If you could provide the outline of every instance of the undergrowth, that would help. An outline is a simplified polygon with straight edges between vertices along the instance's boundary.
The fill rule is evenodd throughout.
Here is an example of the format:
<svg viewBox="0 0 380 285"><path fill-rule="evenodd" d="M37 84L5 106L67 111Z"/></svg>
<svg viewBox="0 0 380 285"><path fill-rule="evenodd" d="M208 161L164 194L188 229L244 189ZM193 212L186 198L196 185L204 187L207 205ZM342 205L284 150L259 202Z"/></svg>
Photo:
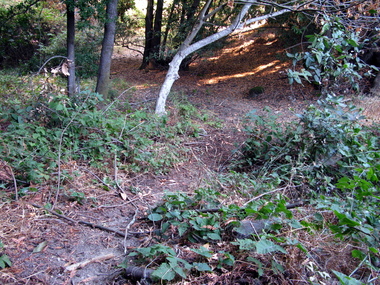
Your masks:
<svg viewBox="0 0 380 285"><path fill-rule="evenodd" d="M147 217L152 223L156 241L131 253L122 266L126 267L137 264L155 269L150 277L154 279L176 282L181 279L192 277L207 283L207 276L212 276L212 281L251 284L291 284L297 280L311 284L330 284L337 281L343 284L374 284L378 283L380 228L380 199L379 195L380 157L378 137L374 136L372 130L360 124L360 110L345 105L342 98L330 96L325 100L321 100L317 106L311 106L302 114L298 115L298 122L284 124L278 123L269 110L265 116L259 116L252 112L247 116L246 131L249 137L240 150L240 159L234 162L229 174L220 175L217 182L210 182L210 186L197 189L192 193L166 193L162 204L153 209ZM326 248L345 247L350 259L356 260L355 264L345 263ZM226 272L234 272L233 279L226 279ZM328 267L326 258L331 261ZM319 242L317 236L324 241Z"/></svg>
<svg viewBox="0 0 380 285"><path fill-rule="evenodd" d="M2 159L13 169L17 180L21 183L39 182L51 179L52 173L56 172L58 163L76 160L98 168L112 168L116 162L119 169L129 172L142 172L165 173L185 157L186 150L181 143L181 136L196 135L197 127L190 115L179 115L175 124L168 124L167 117L157 117L149 112L144 106L134 109L124 102L114 101L107 101L99 94L88 91L81 92L72 97L67 96L61 92L59 87L53 88L36 88L28 89L24 86L19 85L8 94L8 101L1 104L1 136L0 151ZM28 96L17 96L18 88L31 94ZM118 110L123 109L123 114Z"/></svg>

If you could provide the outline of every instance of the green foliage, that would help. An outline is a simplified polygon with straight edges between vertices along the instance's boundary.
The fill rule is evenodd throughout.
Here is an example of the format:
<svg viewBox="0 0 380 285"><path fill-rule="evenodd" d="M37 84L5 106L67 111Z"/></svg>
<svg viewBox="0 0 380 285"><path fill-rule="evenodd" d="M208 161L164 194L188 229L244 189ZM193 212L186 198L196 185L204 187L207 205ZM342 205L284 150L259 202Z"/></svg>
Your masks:
<svg viewBox="0 0 380 285"><path fill-rule="evenodd" d="M75 54L77 71L77 75L82 78L87 78L96 76L98 70L98 66L100 55L101 44L102 42L101 29L93 27L77 31L75 37ZM29 62L27 66L29 70L37 71L44 63L52 57L58 55L63 56L67 55L67 35L66 31L58 34L46 45L41 45L38 51L35 55ZM58 66L61 64L62 58L56 58L58 59L53 59L45 66L48 68L53 68Z"/></svg>
<svg viewBox="0 0 380 285"><path fill-rule="evenodd" d="M371 268L379 264L376 262L380 256L380 206L379 193L380 187L379 183L380 173L380 165L379 160L380 156L380 152L378 151L374 153L374 161L366 161L360 164L356 167L353 175L349 177L344 177L340 179L336 185L338 189L340 189L344 195L336 197L322 197L318 199L317 206L318 208L332 211L337 218L337 222L329 225L331 230L338 238L344 239L349 238L354 241L364 245L361 250L353 250L352 255L361 260L367 267Z"/></svg>
<svg viewBox="0 0 380 285"><path fill-rule="evenodd" d="M165 173L175 164L183 159L182 155L185 150L181 147L178 132L182 130L177 126L166 126L167 117L158 118L142 110L126 110L122 116L117 109L118 104L114 102L107 104L101 95L88 91L84 91L70 98L62 94L47 94L28 99L21 103L17 98L0 105L2 120L5 124L1 130L0 147L1 156L11 165L18 179L22 181L38 181L50 179L52 173L57 168L58 155L61 161L78 160L86 162L94 166L101 166L116 162L119 168L127 171ZM99 108L103 105L104 109Z"/></svg>
<svg viewBox="0 0 380 285"><path fill-rule="evenodd" d="M165 193L164 203L152 210L148 217L159 229L157 238L160 243L146 248L140 248L130 255L138 258L134 262L144 262L148 259L153 258L156 265L155 276L162 280L172 280L177 276L185 278L190 269L200 272L204 271L229 270L235 265L237 258L241 260L247 258L247 263L258 264L246 256L247 252L262 255L278 253L286 253L284 246L288 244L297 245L286 238L279 238L272 234L262 233L260 236L256 235L235 241L231 240L233 236L231 230L239 225L239 220L248 217L255 217L259 219L273 218L273 223L270 231L276 231L282 228L281 219L275 222L275 218L283 217L284 223L295 224L291 212L286 209L285 200L281 199L275 203L262 201L251 202L243 208L234 204L226 205L222 203L222 199L228 198L228 195L221 193L210 188L199 188L192 194L178 193ZM185 243L196 256L191 255L189 259L180 259L170 245L174 243ZM267 270L275 272L284 270L283 266L278 261L273 261ZM165 261L163 261L156 249L164 247L165 252L163 252ZM175 266L180 267L182 272L176 271ZM226 226L226 221L236 220ZM264 265L260 263L260 271Z"/></svg>
<svg viewBox="0 0 380 285"><path fill-rule="evenodd" d="M284 126L276 121L276 117L271 115L271 111L267 108L268 116L259 116L252 112L248 115L249 124L247 124L246 131L250 137L242 148L242 159L239 165L240 170L251 170L256 177L278 177L285 183L293 183L297 185L307 185L315 190L323 190L328 191L335 188L334 183L343 176L352 174L352 165L372 161L376 158L375 152L378 151L377 138L367 131L357 121L362 118L359 111L352 106L345 106L343 98L330 96L325 100L318 101L319 106L311 106L302 114L298 115L299 121Z"/></svg>
<svg viewBox="0 0 380 285"><path fill-rule="evenodd" d="M82 205L86 200L87 199L85 195L85 193L76 191L74 190L69 190L70 194L69 195L70 199L72 199L72 200L77 202Z"/></svg>
<svg viewBox="0 0 380 285"><path fill-rule="evenodd" d="M16 66L21 63L25 62L31 58L39 47L48 43L53 36L53 31L60 28L63 22L63 18L59 11L46 7L43 2L36 3L28 0L15 5L0 7L0 22L2 23L0 27L0 67L7 67Z"/></svg>
<svg viewBox="0 0 380 285"><path fill-rule="evenodd" d="M205 263L201 263L197 262L192 264L188 262L184 259L177 257L175 251L170 247L158 244L152 246L144 248L140 248L133 252L128 255L144 259L152 259L156 260L160 262L160 266L152 273L152 278L155 279L171 281L178 275L182 278L186 278L187 273L192 269L195 269L199 271L209 271L212 269ZM202 252L199 253L202 255Z"/></svg>
<svg viewBox="0 0 380 285"><path fill-rule="evenodd" d="M362 48L362 44L358 32L348 31L338 18L330 18L326 16L320 33L307 36L310 45L308 51L294 54L288 53L287 55L293 59L293 69L288 69L288 78L291 85L294 81L302 85L302 79L313 83L321 87L324 94L339 91L345 86L344 90L350 88L358 92L359 88L359 82L364 72L364 68L370 68L360 59L359 54ZM300 71L296 69L297 64L301 62L304 67Z"/></svg>
<svg viewBox="0 0 380 285"><path fill-rule="evenodd" d="M9 258L6 254L1 254L0 257L0 268L2 269L9 266L9 267L12 266L12 263ZM0 239L0 248L1 250L4 246L4 245L1 241Z"/></svg>
<svg viewBox="0 0 380 285"><path fill-rule="evenodd" d="M279 29L275 32L279 32L279 36L282 42L286 43L286 46L291 46L298 45L303 39L304 35L314 34L317 30L317 28L314 19L314 15L311 13L285 13L280 16L268 19L268 25L271 27L275 26L279 26Z"/></svg>

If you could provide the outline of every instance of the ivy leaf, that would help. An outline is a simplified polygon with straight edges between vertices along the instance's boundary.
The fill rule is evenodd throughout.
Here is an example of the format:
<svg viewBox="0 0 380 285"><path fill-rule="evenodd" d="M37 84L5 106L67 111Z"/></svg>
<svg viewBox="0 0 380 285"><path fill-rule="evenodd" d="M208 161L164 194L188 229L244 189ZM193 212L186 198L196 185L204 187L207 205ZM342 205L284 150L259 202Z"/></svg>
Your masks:
<svg viewBox="0 0 380 285"><path fill-rule="evenodd" d="M278 251L283 253L286 254L287 254L286 250L282 247L278 245L269 240L263 239L256 243L256 249L257 253L261 254L265 254Z"/></svg>
<svg viewBox="0 0 380 285"><path fill-rule="evenodd" d="M208 250L206 247L202 246L201 245L199 249L192 249L190 250L198 254L207 258L211 258L212 256L212 251Z"/></svg>
<svg viewBox="0 0 380 285"><path fill-rule="evenodd" d="M163 216L161 214L153 213L149 215L148 214L148 219L154 222L159 221L163 219Z"/></svg>
<svg viewBox="0 0 380 285"><path fill-rule="evenodd" d="M163 263L152 273L152 277L153 277L164 280L170 281L174 279L175 277L175 272L168 263Z"/></svg>
<svg viewBox="0 0 380 285"><path fill-rule="evenodd" d="M195 268L199 271L212 271L212 270L208 264L204 263L195 263L193 264Z"/></svg>
<svg viewBox="0 0 380 285"><path fill-rule="evenodd" d="M338 278L341 283L341 284L348 285L363 285L366 283L363 283L356 279L348 276L340 272L333 270L332 270L333 272Z"/></svg>
<svg viewBox="0 0 380 285"><path fill-rule="evenodd" d="M2 254L4 255L0 256L0 268L5 268L6 266L10 266L8 267L12 266L12 263L9 258L6 254Z"/></svg>

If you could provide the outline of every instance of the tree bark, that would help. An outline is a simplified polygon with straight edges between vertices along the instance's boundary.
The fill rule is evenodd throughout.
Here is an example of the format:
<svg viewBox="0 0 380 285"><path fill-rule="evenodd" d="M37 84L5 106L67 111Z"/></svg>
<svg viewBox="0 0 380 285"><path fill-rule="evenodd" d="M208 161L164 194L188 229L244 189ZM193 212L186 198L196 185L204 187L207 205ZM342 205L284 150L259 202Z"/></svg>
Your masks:
<svg viewBox="0 0 380 285"><path fill-rule="evenodd" d="M152 39L152 54L158 56L160 51L161 39L162 19L163 11L163 7L164 1L162 0L158 0L157 2L155 15L154 18L153 36Z"/></svg>
<svg viewBox="0 0 380 285"><path fill-rule="evenodd" d="M101 54L98 75L97 81L96 92L97 92L105 96L109 95L108 94L110 78L110 72L111 66L112 56L114 45L115 36L116 28L117 10L118 0L110 0L107 4L106 13L107 17L104 29L104 38L103 38Z"/></svg>
<svg viewBox="0 0 380 285"><path fill-rule="evenodd" d="M152 0L148 0L147 3L147 8L145 20L145 43L144 47L143 60L141 65L139 69L143 69L147 67L152 48L152 35L153 31L154 11L154 1Z"/></svg>
<svg viewBox="0 0 380 285"><path fill-rule="evenodd" d="M68 75L67 91L69 96L73 96L76 92L75 75L75 8L73 2L66 1L67 17L67 60L69 76Z"/></svg>

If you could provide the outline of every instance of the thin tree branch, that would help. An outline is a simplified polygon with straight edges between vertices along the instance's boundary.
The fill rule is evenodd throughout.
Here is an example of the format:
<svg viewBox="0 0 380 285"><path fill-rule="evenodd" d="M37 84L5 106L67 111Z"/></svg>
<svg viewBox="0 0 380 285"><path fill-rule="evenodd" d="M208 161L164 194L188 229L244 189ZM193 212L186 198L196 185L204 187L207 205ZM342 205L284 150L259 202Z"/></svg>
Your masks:
<svg viewBox="0 0 380 285"><path fill-rule="evenodd" d="M63 58L67 60L68 58L65 56L61 56L57 55L59 56L53 56L48 59L40 68L36 74L40 74L42 70L49 61L56 58Z"/></svg>
<svg viewBox="0 0 380 285"><path fill-rule="evenodd" d="M57 213L56 212L49 209L47 209L39 205L35 204L31 204L33 207L45 210L51 214L56 216L60 218L75 224L80 224L93 228L99 229L105 231L114 233L119 236L124 237L125 237L125 233L117 230L88 222L80 220L78 221L64 215ZM147 234L152 233L149 231L147 232L128 232L129 234L136 235Z"/></svg>

